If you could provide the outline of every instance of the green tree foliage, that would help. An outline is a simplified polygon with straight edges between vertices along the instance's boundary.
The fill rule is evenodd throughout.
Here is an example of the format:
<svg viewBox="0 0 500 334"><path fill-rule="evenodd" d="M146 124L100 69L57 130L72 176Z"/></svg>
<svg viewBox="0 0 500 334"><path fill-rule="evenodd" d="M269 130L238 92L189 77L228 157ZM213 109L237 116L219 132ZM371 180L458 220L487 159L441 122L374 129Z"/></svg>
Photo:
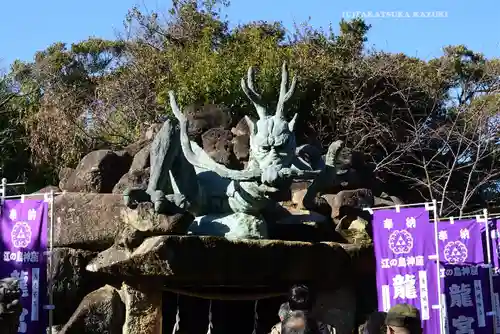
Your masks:
<svg viewBox="0 0 500 334"><path fill-rule="evenodd" d="M461 46L445 47L443 56L428 62L401 54L391 54L365 49L366 35L371 27L361 20L341 21L338 29L313 28L309 23L297 25L290 32L279 22L250 22L231 28L221 13L227 2L212 0L175 0L169 13L144 13L134 7L126 17L123 37L114 41L93 38L68 46L59 42L36 54L32 62L15 62L10 75L20 97L10 107L19 118L36 162L54 166L74 166L85 153L100 147L121 147L135 141L147 125L168 114L167 92L173 89L181 105L213 103L228 105L236 119L243 114L256 115L239 86L249 66L255 66L257 86L269 104L275 105L278 95L281 63L286 60L299 78L295 96L288 104L289 113L299 112L298 135L300 142L318 142L325 148L332 140L341 139L351 148L361 153L362 161L374 171L379 180L372 185L377 192L384 191L410 202L435 199L442 202L441 214L470 211L495 194L499 169L496 149L498 133L495 120L497 113L500 63Z"/></svg>
<svg viewBox="0 0 500 334"><path fill-rule="evenodd" d="M19 190L30 191L34 191L43 187L46 183L52 179L51 171L42 166L34 167L31 161L31 152L27 144L26 130L19 121L21 119L15 115L13 107L19 98L19 94L16 93L12 86L12 82L9 77L2 75L0 78L0 174L2 178L6 178L10 182L24 182L30 179L30 184L25 187L19 187Z"/></svg>
<svg viewBox="0 0 500 334"><path fill-rule="evenodd" d="M17 61L13 64L11 75L18 85L20 93L26 96L16 105L17 111L22 115L21 119L29 135L29 144L35 154L36 161L56 165L61 163L68 164L75 164L82 155L106 141L101 130L95 128L94 123L99 121L92 118L94 109L99 107L96 95L97 88L102 78L108 76L108 71L112 70L115 59L123 52L123 43L92 38L86 41L73 45L69 48L63 43L55 43L43 51L37 52L33 62L27 63Z"/></svg>

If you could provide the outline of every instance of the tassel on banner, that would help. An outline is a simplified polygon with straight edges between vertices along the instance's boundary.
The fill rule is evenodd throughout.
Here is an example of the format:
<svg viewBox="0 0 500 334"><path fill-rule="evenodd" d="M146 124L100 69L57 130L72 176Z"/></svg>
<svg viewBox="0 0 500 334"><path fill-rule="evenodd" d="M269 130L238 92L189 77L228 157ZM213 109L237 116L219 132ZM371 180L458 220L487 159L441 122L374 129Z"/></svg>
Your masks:
<svg viewBox="0 0 500 334"><path fill-rule="evenodd" d="M256 334L257 333L258 321L258 300L255 300L254 309L254 328L252 334Z"/></svg>
<svg viewBox="0 0 500 334"><path fill-rule="evenodd" d="M209 307L209 313L208 317L209 321L207 334L211 334L211 329L213 328L212 319L212 300L210 300Z"/></svg>
<svg viewBox="0 0 500 334"><path fill-rule="evenodd" d="M175 334L178 330L179 332L180 326L180 313L179 298L179 294L177 294L177 308L176 317L176 321L174 325L172 334Z"/></svg>

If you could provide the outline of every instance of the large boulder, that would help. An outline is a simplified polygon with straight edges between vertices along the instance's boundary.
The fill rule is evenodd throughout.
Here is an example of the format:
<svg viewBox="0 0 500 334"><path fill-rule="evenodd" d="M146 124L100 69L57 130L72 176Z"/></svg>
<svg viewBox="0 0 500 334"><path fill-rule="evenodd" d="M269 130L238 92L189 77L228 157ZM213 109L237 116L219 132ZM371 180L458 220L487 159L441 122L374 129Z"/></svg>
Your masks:
<svg viewBox="0 0 500 334"><path fill-rule="evenodd" d="M52 252L53 269L51 273L48 267L48 276L54 283L54 288L53 292L54 304L57 306L54 311L54 325L65 324L69 319L82 299L86 295L92 291L102 286L102 281L95 274L88 272L85 268L91 259L98 254L95 252L69 248L54 248Z"/></svg>
<svg viewBox="0 0 500 334"><path fill-rule="evenodd" d="M122 195L114 194L74 193L66 193L55 198L54 205L55 212L54 235L54 247L67 247L98 251L104 250L112 245L117 237L131 226L148 235L159 235L171 233L184 234L194 218L188 213L169 216L156 214L151 203L145 203L138 209L130 209L124 206Z"/></svg>
<svg viewBox="0 0 500 334"><path fill-rule="evenodd" d="M95 194L89 193L66 193L57 197L54 202L55 218L53 234L54 247L67 247L98 251L106 248L113 244L115 237L122 228L123 224L121 220L121 210L124 208L122 195Z"/></svg>
<svg viewBox="0 0 500 334"><path fill-rule="evenodd" d="M232 122L229 110L225 106L212 104L200 106L193 104L186 107L184 111L188 119L188 131L191 138L198 142L201 142L201 135L209 129L221 127L225 129L229 129Z"/></svg>
<svg viewBox="0 0 500 334"><path fill-rule="evenodd" d="M161 287L151 283L152 282L148 282L136 287L125 284L123 284L120 293L122 299L125 304L126 314L122 334L162 334L162 294L158 292Z"/></svg>
<svg viewBox="0 0 500 334"><path fill-rule="evenodd" d="M141 170L149 167L150 165L150 145L146 145L148 146L143 147L134 157L131 165L129 171L130 172L137 170Z"/></svg>
<svg viewBox="0 0 500 334"><path fill-rule="evenodd" d="M231 132L221 127L209 129L209 130L202 134L202 142L204 151L208 153L215 161L226 166L226 167L233 168L237 167L238 163L236 158L233 153L233 147L232 140L233 136Z"/></svg>
<svg viewBox="0 0 500 334"><path fill-rule="evenodd" d="M236 126L231 129L231 132L236 136L248 136L250 135L250 131L247 121L243 118L236 124Z"/></svg>
<svg viewBox="0 0 500 334"><path fill-rule="evenodd" d="M58 173L59 185L58 185L60 189L64 190L67 189L68 181L72 175L75 171L75 169L66 167L61 167Z"/></svg>
<svg viewBox="0 0 500 334"><path fill-rule="evenodd" d="M145 147L149 146L151 142L150 140L143 139L139 139L138 141L131 144L125 147L121 150L116 152L117 155L121 157L127 157L131 159L141 150Z"/></svg>
<svg viewBox="0 0 500 334"><path fill-rule="evenodd" d="M100 150L91 152L85 156L75 170L68 179L63 189L70 192L83 192L106 193L111 193L114 186L128 170L132 161L132 157L127 154L119 155L110 150Z"/></svg>
<svg viewBox="0 0 500 334"><path fill-rule="evenodd" d="M223 128L213 128L208 130L202 134L202 138L203 148L205 152L209 153L216 150L224 149L228 149L232 147L231 141L233 137L232 133L230 131Z"/></svg>
<svg viewBox="0 0 500 334"><path fill-rule="evenodd" d="M81 302L75 312L58 334L70 334L74 333L89 334L122 334L123 326L125 322L125 306L120 297L119 291L109 285L103 287L88 294Z"/></svg>
<svg viewBox="0 0 500 334"><path fill-rule="evenodd" d="M135 158L139 154L145 149L147 150L150 146L155 136L159 131L164 123L154 123L149 126L145 132L143 132L137 141L127 146L117 153L118 155L123 156L127 156ZM131 166L131 170L136 169Z"/></svg>
<svg viewBox="0 0 500 334"><path fill-rule="evenodd" d="M122 177L114 187L112 192L115 194L123 194L126 189L138 188L143 189L147 189L150 176L150 169L149 167L145 169L140 169L132 170L122 176Z"/></svg>
<svg viewBox="0 0 500 334"><path fill-rule="evenodd" d="M117 153L119 155L127 155L131 157L135 157L135 155L139 153L144 147L149 147L155 136L161 128L163 124L161 123L153 123L142 133L137 141L127 146Z"/></svg>

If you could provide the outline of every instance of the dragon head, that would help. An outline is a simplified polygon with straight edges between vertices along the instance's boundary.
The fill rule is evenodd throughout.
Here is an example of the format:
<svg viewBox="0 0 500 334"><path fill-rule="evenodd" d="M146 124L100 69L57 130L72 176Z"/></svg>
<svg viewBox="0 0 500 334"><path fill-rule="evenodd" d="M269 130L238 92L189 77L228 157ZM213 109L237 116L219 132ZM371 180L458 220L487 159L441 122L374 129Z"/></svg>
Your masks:
<svg viewBox="0 0 500 334"><path fill-rule="evenodd" d="M259 117L256 122L245 116L250 132L250 152L249 167L244 170L231 170L216 162L195 143L190 141L187 131L187 119L176 102L173 91L169 91L171 108L180 123L180 136L182 149L185 157L191 164L199 168L211 171L224 178L240 181L255 181L262 180L262 176L269 175L287 174L287 177L302 174L294 170L290 173L290 167L296 155L296 142L293 132L296 120L297 114L288 122L284 114L284 103L292 97L296 84L296 77L294 77L288 89L288 72L286 62L282 68L282 78L279 98L274 115L269 115L262 101L262 96L255 91L253 80L253 69L249 67L247 78L242 78L241 83L243 90L255 107ZM288 173L282 173L285 169Z"/></svg>
<svg viewBox="0 0 500 334"><path fill-rule="evenodd" d="M294 115L291 121L287 121L284 114L284 105L286 101L290 99L295 89L297 78L294 76L288 89L288 71L286 61L282 67L282 75L280 93L278 101L274 115L269 115L266 108L263 103L261 95L256 92L253 81L253 71L252 67L249 68L246 81L243 77L241 83L242 88L246 95L255 106L259 118L256 122L245 116L246 121L250 130L250 159L259 166L260 170L264 170L268 168L273 168L278 169L290 167L290 166L295 155L296 145L295 137L293 132L297 115Z"/></svg>

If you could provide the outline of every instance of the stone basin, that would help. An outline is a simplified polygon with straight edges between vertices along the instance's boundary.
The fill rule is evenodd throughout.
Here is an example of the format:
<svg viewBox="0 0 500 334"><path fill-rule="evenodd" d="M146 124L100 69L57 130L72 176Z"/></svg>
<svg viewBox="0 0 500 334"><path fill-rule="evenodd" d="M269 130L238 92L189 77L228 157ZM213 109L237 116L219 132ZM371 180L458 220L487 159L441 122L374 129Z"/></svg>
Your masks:
<svg viewBox="0 0 500 334"><path fill-rule="evenodd" d="M156 215L148 205L135 210L124 207L121 195L105 194L66 193L57 197L55 202L54 247L75 247L97 255L86 268L90 271L106 275L110 274L119 280L158 283L167 290L186 295L204 298L232 300L259 299L285 294L289 285L301 281L316 281L332 290L342 285L355 275L374 272L373 246L357 245L334 242L319 242L319 234L315 232L318 238L308 238L301 229L284 238L309 240L309 242L260 239L254 240L245 239L229 240L223 237L199 236L185 236L186 232L194 218L190 215L180 214L172 216ZM275 228L294 231L298 225L310 226L302 222L291 224L274 224ZM119 241L130 235L132 241L127 248ZM131 228L137 232L123 233ZM273 235L283 235L287 233L273 233Z"/></svg>
<svg viewBox="0 0 500 334"><path fill-rule="evenodd" d="M342 285L355 267L351 255L359 253L359 248L332 242L321 242L317 243L275 240L229 240L221 237L199 236L184 236L168 235L147 238L135 251L128 251L116 245L102 252L88 264L87 270L140 280L162 280L166 290L199 297L231 299L266 298L283 294L290 285L299 282L322 282L332 288Z"/></svg>

